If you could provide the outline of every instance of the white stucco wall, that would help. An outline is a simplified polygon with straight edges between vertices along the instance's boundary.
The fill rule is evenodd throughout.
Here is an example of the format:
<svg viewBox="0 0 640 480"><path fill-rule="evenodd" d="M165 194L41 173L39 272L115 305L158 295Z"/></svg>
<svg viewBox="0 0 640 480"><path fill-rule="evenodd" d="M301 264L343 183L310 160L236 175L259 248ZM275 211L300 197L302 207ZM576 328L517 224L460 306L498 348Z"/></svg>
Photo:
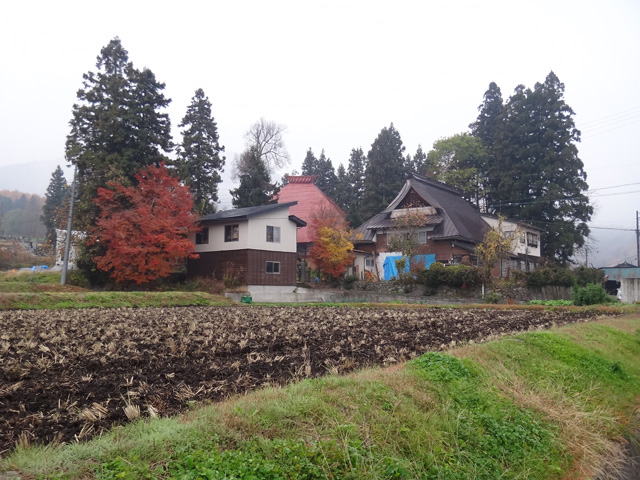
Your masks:
<svg viewBox="0 0 640 480"><path fill-rule="evenodd" d="M511 253L517 254L528 255L536 257L540 257L541 253L540 246L541 248L541 233L539 230L531 229L512 221L507 220L503 220L502 225L503 232L518 232L518 236L513 240ZM534 246L528 245L525 238L525 242L521 242L521 237L527 233L538 235L538 245ZM482 217L489 226L493 228L498 228L500 219L487 216Z"/></svg>
<svg viewBox="0 0 640 480"><path fill-rule="evenodd" d="M251 218L249 222L249 248L260 250L288 252L297 252L296 236L297 228L295 224L288 219L288 211L283 209L282 211L287 215L282 217L281 212L273 211L263 216ZM280 242L267 242L266 239L267 226L280 227Z"/></svg>
<svg viewBox="0 0 640 480"><path fill-rule="evenodd" d="M287 252L297 252L297 225L289 219L289 209L276 209L259 216L252 217L248 220L230 220L226 223L204 226L209 229L209 240L207 244L200 244L195 246L195 252L224 251L248 249ZM225 225L239 225L239 232L238 241L225 242ZM280 227L280 242L266 242L266 226ZM191 240L195 242L195 235Z"/></svg>

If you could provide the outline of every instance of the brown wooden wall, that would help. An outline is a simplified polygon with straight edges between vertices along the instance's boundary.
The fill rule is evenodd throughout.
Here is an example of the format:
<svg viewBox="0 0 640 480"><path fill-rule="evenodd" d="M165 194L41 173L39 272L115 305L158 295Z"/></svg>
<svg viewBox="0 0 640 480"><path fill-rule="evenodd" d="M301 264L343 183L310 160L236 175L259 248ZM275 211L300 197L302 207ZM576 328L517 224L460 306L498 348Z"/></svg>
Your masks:
<svg viewBox="0 0 640 480"><path fill-rule="evenodd" d="M225 275L234 275L241 284L254 285L296 285L296 262L297 258L295 252L276 252L257 250L244 249L230 251L208 252L201 252L198 259L189 259L187 266L187 274L189 278L214 276L217 280L223 280ZM280 274L266 274L266 261L280 262Z"/></svg>

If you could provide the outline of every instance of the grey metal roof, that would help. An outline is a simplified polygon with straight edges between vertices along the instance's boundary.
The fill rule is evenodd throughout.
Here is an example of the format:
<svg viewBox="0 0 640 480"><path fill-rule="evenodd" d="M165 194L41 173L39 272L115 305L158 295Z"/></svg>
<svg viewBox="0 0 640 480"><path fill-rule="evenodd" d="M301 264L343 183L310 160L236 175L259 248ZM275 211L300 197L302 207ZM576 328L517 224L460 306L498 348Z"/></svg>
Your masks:
<svg viewBox="0 0 640 480"><path fill-rule="evenodd" d="M373 240L376 229L382 229L393 228L394 224L390 217L391 213L412 189L427 203L438 210L433 220L429 220L427 224L437 224L431 238L438 239L455 239L479 243L483 241L485 233L489 228L488 224L482 219L478 211L461 196L461 192L456 189L424 176L412 174L396 197L384 211L376 215L355 230L362 235L362 240Z"/></svg>
<svg viewBox="0 0 640 480"><path fill-rule="evenodd" d="M229 210L220 211L199 218L199 222L218 222L230 220L234 220L247 219L254 216L259 215L275 210L283 208L288 208L298 203L294 201L278 204L279 203ZM298 221L292 219L293 222L303 221L296 218Z"/></svg>

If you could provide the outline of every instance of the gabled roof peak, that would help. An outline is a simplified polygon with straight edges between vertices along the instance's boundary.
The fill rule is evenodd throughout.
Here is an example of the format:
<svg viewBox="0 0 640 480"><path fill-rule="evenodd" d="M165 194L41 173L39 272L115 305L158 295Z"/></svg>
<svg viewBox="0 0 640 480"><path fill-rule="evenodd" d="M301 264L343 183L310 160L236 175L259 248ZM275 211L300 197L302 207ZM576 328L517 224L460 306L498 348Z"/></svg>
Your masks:
<svg viewBox="0 0 640 480"><path fill-rule="evenodd" d="M458 189L449 185L443 183L437 180L415 173L411 173L409 179L409 180L414 179L421 182L426 183L438 188L460 195L463 193Z"/></svg>

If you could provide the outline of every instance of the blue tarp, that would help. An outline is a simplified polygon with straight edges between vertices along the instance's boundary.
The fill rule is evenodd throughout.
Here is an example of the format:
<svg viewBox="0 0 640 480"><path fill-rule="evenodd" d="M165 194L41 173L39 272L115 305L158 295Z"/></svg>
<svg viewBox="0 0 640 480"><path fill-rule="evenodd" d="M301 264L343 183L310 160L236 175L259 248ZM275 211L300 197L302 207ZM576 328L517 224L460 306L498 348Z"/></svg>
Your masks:
<svg viewBox="0 0 640 480"><path fill-rule="evenodd" d="M396 265L396 261L401 259L403 256L387 256L383 264L384 274L384 280L391 280L398 277L398 273ZM425 269L429 268L431 264L435 262L435 254L429 254L425 255L414 255L411 260L412 263L423 262ZM409 262L407 262L404 269L405 273L410 271Z"/></svg>

